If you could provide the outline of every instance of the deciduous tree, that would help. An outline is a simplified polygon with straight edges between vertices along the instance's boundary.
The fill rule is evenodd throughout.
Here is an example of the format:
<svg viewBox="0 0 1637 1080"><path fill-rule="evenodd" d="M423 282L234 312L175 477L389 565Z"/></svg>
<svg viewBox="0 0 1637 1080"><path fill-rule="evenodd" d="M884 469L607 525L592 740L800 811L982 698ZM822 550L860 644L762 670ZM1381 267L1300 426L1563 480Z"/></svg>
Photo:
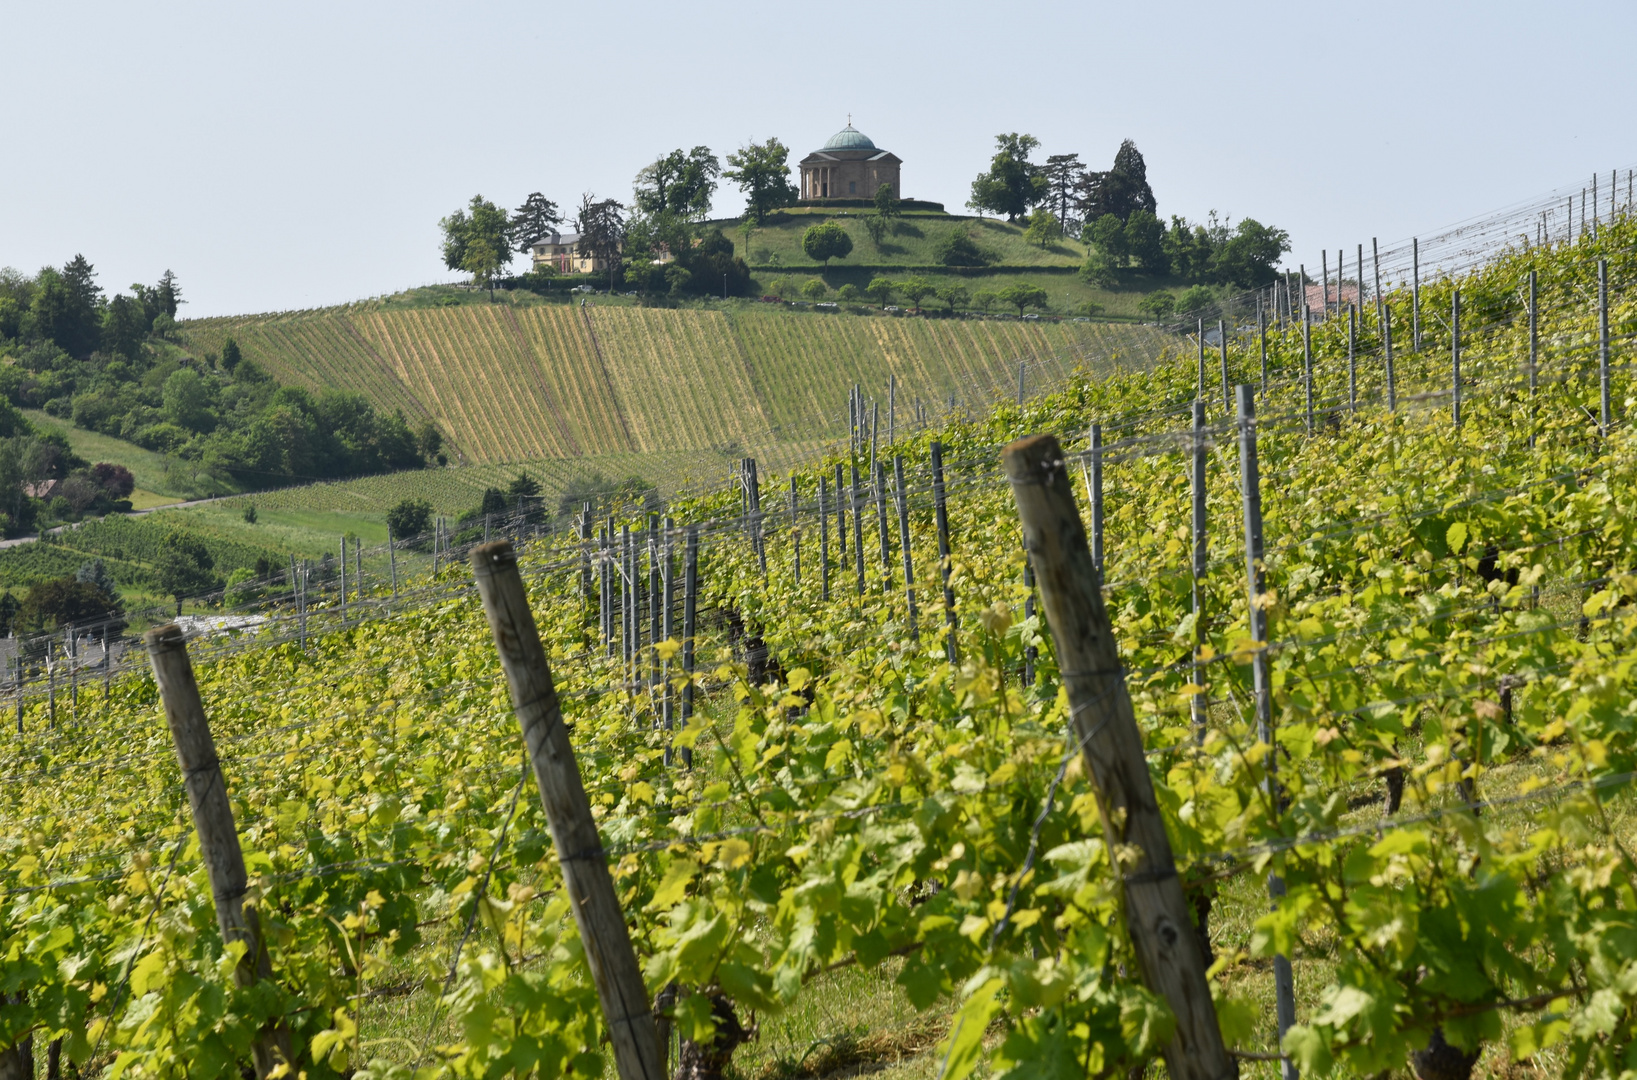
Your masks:
<svg viewBox="0 0 1637 1080"><path fill-rule="evenodd" d="M699 220L708 214L721 170L720 162L706 146L697 146L686 152L678 148L660 157L637 173L634 188L635 207L643 213L652 215L669 214L686 221Z"/></svg>
<svg viewBox="0 0 1637 1080"><path fill-rule="evenodd" d="M898 283L885 277L876 277L871 280L864 290L865 294L872 299L879 305L885 306L890 302L892 295L898 288Z"/></svg>
<svg viewBox="0 0 1637 1080"><path fill-rule="evenodd" d="M202 541L179 531L172 531L163 543L157 563L157 574L161 590L176 601L176 615L181 615L182 600L186 597L208 592L217 586L213 558Z"/></svg>
<svg viewBox="0 0 1637 1080"><path fill-rule="evenodd" d="M1024 282L1018 282L1000 289L995 297L1001 303L1017 307L1020 318L1028 306L1044 310L1048 307L1049 297L1045 290L1035 285Z"/></svg>
<svg viewBox="0 0 1637 1080"><path fill-rule="evenodd" d="M738 185L746 198L746 218L759 226L772 211L795 202L799 194L798 189L789 181L788 148L774 136L761 143L751 143L726 157L730 167L721 174Z"/></svg>
<svg viewBox="0 0 1637 1080"><path fill-rule="evenodd" d="M931 281L919 276L913 276L898 283L898 291L902 293L914 308L920 308L922 300L936 292L936 287Z"/></svg>
<svg viewBox="0 0 1637 1080"><path fill-rule="evenodd" d="M828 221L808 228L803 235L802 247L805 254L810 258L823 263L827 267L830 258L844 258L852 251L853 245L851 237L843 227L837 223Z"/></svg>
<svg viewBox="0 0 1637 1080"><path fill-rule="evenodd" d="M442 251L447 268L472 273L474 284L492 289L493 279L509 263L511 256L511 222L504 210L480 195L474 195L466 210L459 210L439 222L444 234Z"/></svg>
<svg viewBox="0 0 1637 1080"><path fill-rule="evenodd" d="M978 210L1005 216L1009 222L1016 222L1033 205L1046 197L1048 182L1038 166L1029 161L1029 155L1040 146L1039 140L1028 134L1011 133L996 135L997 149L991 160L989 169L973 180L968 206Z"/></svg>

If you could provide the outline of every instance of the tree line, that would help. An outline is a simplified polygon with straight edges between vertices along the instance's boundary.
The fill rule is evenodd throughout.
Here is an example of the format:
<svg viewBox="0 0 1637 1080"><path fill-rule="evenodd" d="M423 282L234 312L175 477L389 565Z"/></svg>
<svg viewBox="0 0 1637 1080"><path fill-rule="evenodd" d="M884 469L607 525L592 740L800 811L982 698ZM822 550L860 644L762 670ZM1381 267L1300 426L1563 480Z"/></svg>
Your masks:
<svg viewBox="0 0 1637 1080"><path fill-rule="evenodd" d="M12 536L45 519L64 521L107 510L131 492L78 471L66 444L28 426L15 408L37 408L80 427L123 439L167 456L171 463L170 485L182 493L198 495L418 467L444 461L442 434L429 418L413 427L400 412L378 412L363 395L332 389L318 393L280 384L228 338L218 354L195 355L181 343L176 313L183 300L177 277L168 270L154 286L132 285L130 292L106 296L90 263L80 254L60 268L46 267L31 277L9 268L0 272L0 461L0 530Z"/></svg>
<svg viewBox="0 0 1637 1080"><path fill-rule="evenodd" d="M1041 163L1031 158L1042 144L1030 134L999 134L989 168L973 179L968 206L1027 226L1025 237L1044 246L1064 236L1077 236L1092 247L1081 273L1088 281L1111 287L1138 273L1159 277L1169 276L1194 285L1252 288L1273 282L1279 257L1290 250L1288 232L1245 217L1235 224L1212 210L1205 223L1194 223L1174 214L1167 225L1160 217L1143 156L1131 139L1123 140L1110 170L1096 171L1081 161L1078 153L1050 155ZM1177 301L1165 293L1149 309Z"/></svg>

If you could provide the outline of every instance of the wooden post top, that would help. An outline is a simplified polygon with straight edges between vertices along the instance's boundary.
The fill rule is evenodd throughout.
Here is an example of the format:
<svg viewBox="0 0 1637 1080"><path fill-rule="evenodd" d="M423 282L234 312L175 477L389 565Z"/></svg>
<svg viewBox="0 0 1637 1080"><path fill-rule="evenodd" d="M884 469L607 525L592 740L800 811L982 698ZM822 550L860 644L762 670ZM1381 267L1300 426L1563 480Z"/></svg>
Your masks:
<svg viewBox="0 0 1637 1080"><path fill-rule="evenodd" d="M156 655L185 648L186 636L185 631L176 623L170 623L148 630L144 635L144 641L151 655Z"/></svg>
<svg viewBox="0 0 1637 1080"><path fill-rule="evenodd" d="M1050 484L1055 475L1063 475L1063 453L1058 439L1052 434L1039 434L1017 439L1002 450L1003 463L1009 479L1014 484Z"/></svg>
<svg viewBox="0 0 1637 1080"><path fill-rule="evenodd" d="M517 567L517 556L511 541L503 539L477 546L472 552L471 561L475 575L490 576Z"/></svg>

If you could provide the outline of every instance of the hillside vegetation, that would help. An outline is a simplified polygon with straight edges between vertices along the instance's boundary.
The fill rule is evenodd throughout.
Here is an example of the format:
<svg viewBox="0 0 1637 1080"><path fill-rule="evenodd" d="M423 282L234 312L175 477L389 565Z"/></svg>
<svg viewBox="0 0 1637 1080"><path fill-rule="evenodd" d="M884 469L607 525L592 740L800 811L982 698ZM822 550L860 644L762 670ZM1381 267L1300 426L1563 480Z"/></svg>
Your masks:
<svg viewBox="0 0 1637 1080"><path fill-rule="evenodd" d="M197 351L219 351L230 336L248 358L287 384L361 392L380 409L437 421L453 453L468 463L488 463L610 454L753 449L840 436L845 430L846 389L856 382L883 400L889 377L897 377L902 418L914 403L986 403L1003 387L1014 387L1019 360L1033 361L1054 381L1079 364L1107 372L1117 365L1145 367L1172 339L1153 328L1107 324L904 318L790 312L737 303L716 309L662 309L612 305L500 304L393 310L389 304L370 303L308 312L195 320L185 324L186 338Z"/></svg>

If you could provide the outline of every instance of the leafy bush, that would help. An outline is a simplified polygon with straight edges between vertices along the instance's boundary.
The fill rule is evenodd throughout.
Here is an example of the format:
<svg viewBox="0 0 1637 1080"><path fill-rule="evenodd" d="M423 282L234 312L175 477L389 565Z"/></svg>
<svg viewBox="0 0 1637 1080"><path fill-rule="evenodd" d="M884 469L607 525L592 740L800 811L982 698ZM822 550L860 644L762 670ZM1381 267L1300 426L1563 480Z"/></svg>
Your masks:
<svg viewBox="0 0 1637 1080"><path fill-rule="evenodd" d="M954 267L979 267L986 266L996 261L996 256L980 248L964 227L955 227L948 232L934 249L934 257L942 265Z"/></svg>

